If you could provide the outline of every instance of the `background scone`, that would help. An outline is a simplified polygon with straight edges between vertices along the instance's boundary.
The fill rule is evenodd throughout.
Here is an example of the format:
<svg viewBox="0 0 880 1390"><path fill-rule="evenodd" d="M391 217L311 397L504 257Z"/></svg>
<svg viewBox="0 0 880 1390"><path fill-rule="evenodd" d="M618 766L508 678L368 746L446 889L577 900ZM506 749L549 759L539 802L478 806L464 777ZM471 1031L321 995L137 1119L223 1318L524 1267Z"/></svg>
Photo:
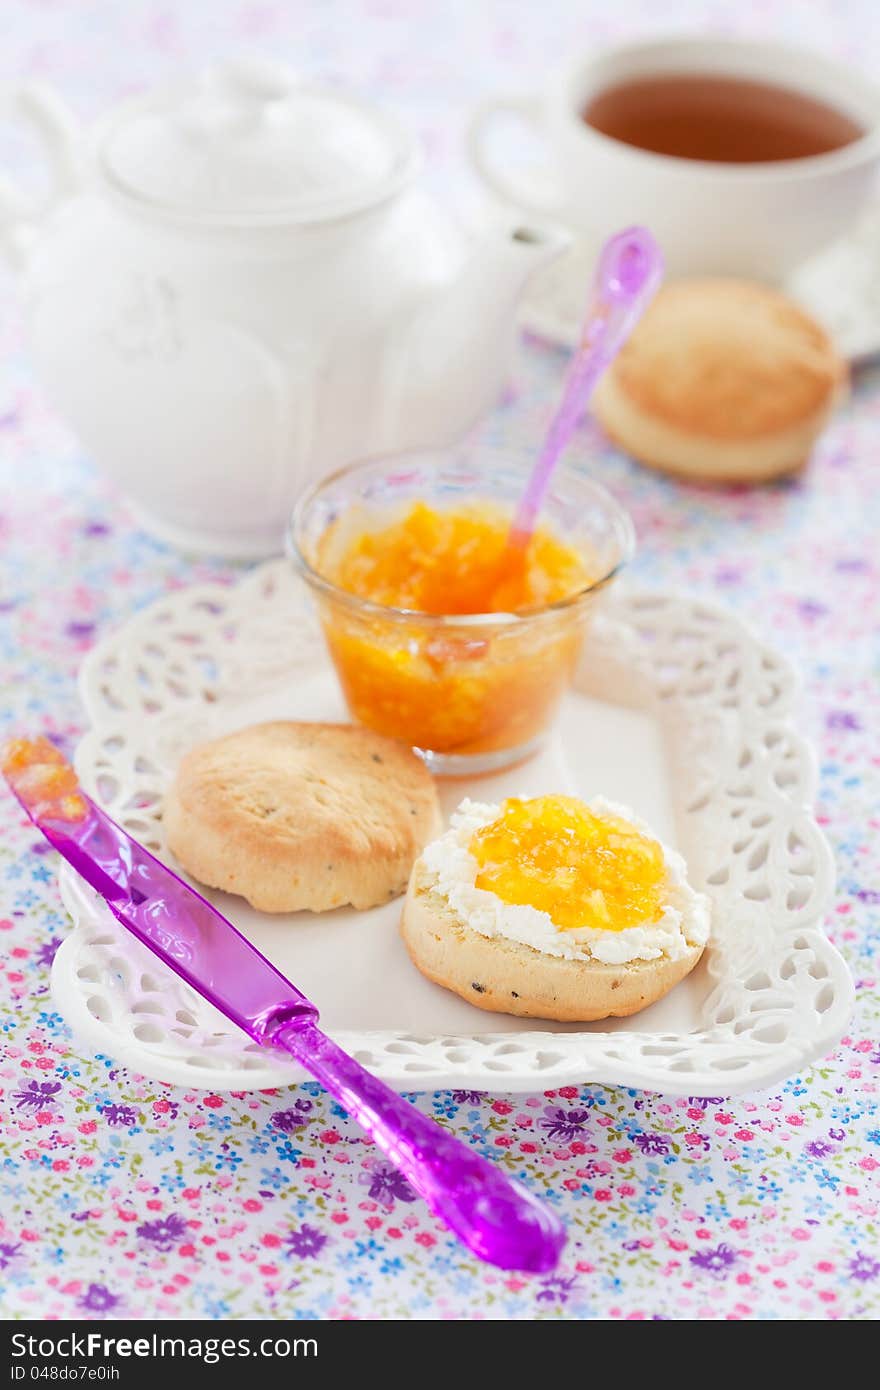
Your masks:
<svg viewBox="0 0 880 1390"><path fill-rule="evenodd" d="M322 911L348 904L369 909L404 891L416 855L442 824L433 781L419 759L405 746L359 727L339 724L275 722L250 727L192 749L183 759L166 800L164 818L168 845L185 869L203 884L243 896L256 908L265 912Z"/></svg>
<svg viewBox="0 0 880 1390"><path fill-rule="evenodd" d="M730 279L696 279L673 282L660 291L615 362L600 381L594 397L595 414L613 440L640 462L680 476L716 482L760 482L797 470L805 463L846 381L846 367L824 330L801 308L781 294L760 284Z"/></svg>
<svg viewBox="0 0 880 1390"><path fill-rule="evenodd" d="M450 830L428 846L414 866L400 927L413 962L424 975L484 1010L559 1021L585 1021L632 1014L661 998L696 966L709 937L709 900L688 886L684 860L664 844L663 917L621 930L561 930L547 913L524 905L514 906L475 884L479 866L469 851L476 830L493 823L502 808L465 801L452 819ZM598 799L588 803L590 812L625 820L643 836L651 833L627 808Z"/></svg>

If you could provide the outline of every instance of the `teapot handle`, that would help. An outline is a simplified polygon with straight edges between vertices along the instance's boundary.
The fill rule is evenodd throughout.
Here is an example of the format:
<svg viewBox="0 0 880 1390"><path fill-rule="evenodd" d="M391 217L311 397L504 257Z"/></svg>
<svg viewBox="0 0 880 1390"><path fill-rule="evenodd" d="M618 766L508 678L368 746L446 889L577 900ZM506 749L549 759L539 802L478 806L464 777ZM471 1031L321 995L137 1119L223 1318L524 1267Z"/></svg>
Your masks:
<svg viewBox="0 0 880 1390"><path fill-rule="evenodd" d="M30 198L9 179L0 174L0 246L15 267L24 265L29 244L38 225L55 206L79 187L81 168L81 138L77 122L61 98L50 88L41 83L33 82L14 88L6 98L4 114L32 126L38 134L50 165L51 181L48 191L42 198Z"/></svg>

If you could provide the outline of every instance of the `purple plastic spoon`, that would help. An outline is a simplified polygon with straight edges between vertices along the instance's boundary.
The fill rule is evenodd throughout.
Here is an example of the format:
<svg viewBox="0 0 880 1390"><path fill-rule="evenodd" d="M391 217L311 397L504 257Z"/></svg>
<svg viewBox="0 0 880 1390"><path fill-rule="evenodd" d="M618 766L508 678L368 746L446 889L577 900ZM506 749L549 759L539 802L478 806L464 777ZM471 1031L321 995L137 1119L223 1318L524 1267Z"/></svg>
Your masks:
<svg viewBox="0 0 880 1390"><path fill-rule="evenodd" d="M448 1133L369 1072L319 1029L317 1008L251 945L217 909L140 845L81 791L73 770L47 739L15 739L0 751L0 769L24 810L49 842L103 899L119 922L197 992L260 1045L284 1050L323 1084L397 1166L432 1209L477 1257L502 1268L544 1273L556 1267L566 1236L557 1216L517 1182Z"/></svg>
<svg viewBox="0 0 880 1390"><path fill-rule="evenodd" d="M552 419L539 456L516 511L509 542L511 549L526 549L556 466L570 439L598 379L623 346L659 286L663 272L663 258L659 247L647 229L635 226L611 236L602 248L596 268L588 311L579 344L572 357L566 373L561 400Z"/></svg>

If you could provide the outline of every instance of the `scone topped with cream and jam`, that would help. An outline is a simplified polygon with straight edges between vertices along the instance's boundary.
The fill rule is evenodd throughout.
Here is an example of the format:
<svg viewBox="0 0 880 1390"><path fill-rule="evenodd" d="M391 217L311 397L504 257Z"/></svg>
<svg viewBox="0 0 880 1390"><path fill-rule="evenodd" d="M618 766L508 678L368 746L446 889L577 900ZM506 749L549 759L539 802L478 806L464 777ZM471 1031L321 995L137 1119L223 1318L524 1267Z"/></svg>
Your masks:
<svg viewBox="0 0 880 1390"><path fill-rule="evenodd" d="M558 1020L581 1021L632 1014L663 996L696 966L710 934L709 900L688 885L683 857L662 843L628 808L597 798L587 803L570 796L552 795L529 799L511 798L500 806L464 800L444 835L428 844L414 865L402 919L402 932L413 961L426 976L486 1010Z"/></svg>

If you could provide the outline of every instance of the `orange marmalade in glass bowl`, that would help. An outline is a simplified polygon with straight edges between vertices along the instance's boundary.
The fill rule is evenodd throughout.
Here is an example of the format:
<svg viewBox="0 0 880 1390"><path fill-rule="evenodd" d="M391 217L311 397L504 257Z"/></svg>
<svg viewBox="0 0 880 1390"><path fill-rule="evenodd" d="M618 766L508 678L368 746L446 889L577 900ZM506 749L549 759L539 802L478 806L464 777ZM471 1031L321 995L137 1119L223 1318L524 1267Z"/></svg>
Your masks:
<svg viewBox="0 0 880 1390"><path fill-rule="evenodd" d="M568 470L560 469L527 552L512 555L506 543L514 510L527 478L529 462L512 463L501 454L451 453L406 455L354 465L319 483L299 501L289 537L291 554L316 596L324 634L352 717L372 729L411 744L437 774L456 775L500 769L528 755L539 745L575 669L586 625L597 596L630 557L634 542L629 517L602 487Z"/></svg>

